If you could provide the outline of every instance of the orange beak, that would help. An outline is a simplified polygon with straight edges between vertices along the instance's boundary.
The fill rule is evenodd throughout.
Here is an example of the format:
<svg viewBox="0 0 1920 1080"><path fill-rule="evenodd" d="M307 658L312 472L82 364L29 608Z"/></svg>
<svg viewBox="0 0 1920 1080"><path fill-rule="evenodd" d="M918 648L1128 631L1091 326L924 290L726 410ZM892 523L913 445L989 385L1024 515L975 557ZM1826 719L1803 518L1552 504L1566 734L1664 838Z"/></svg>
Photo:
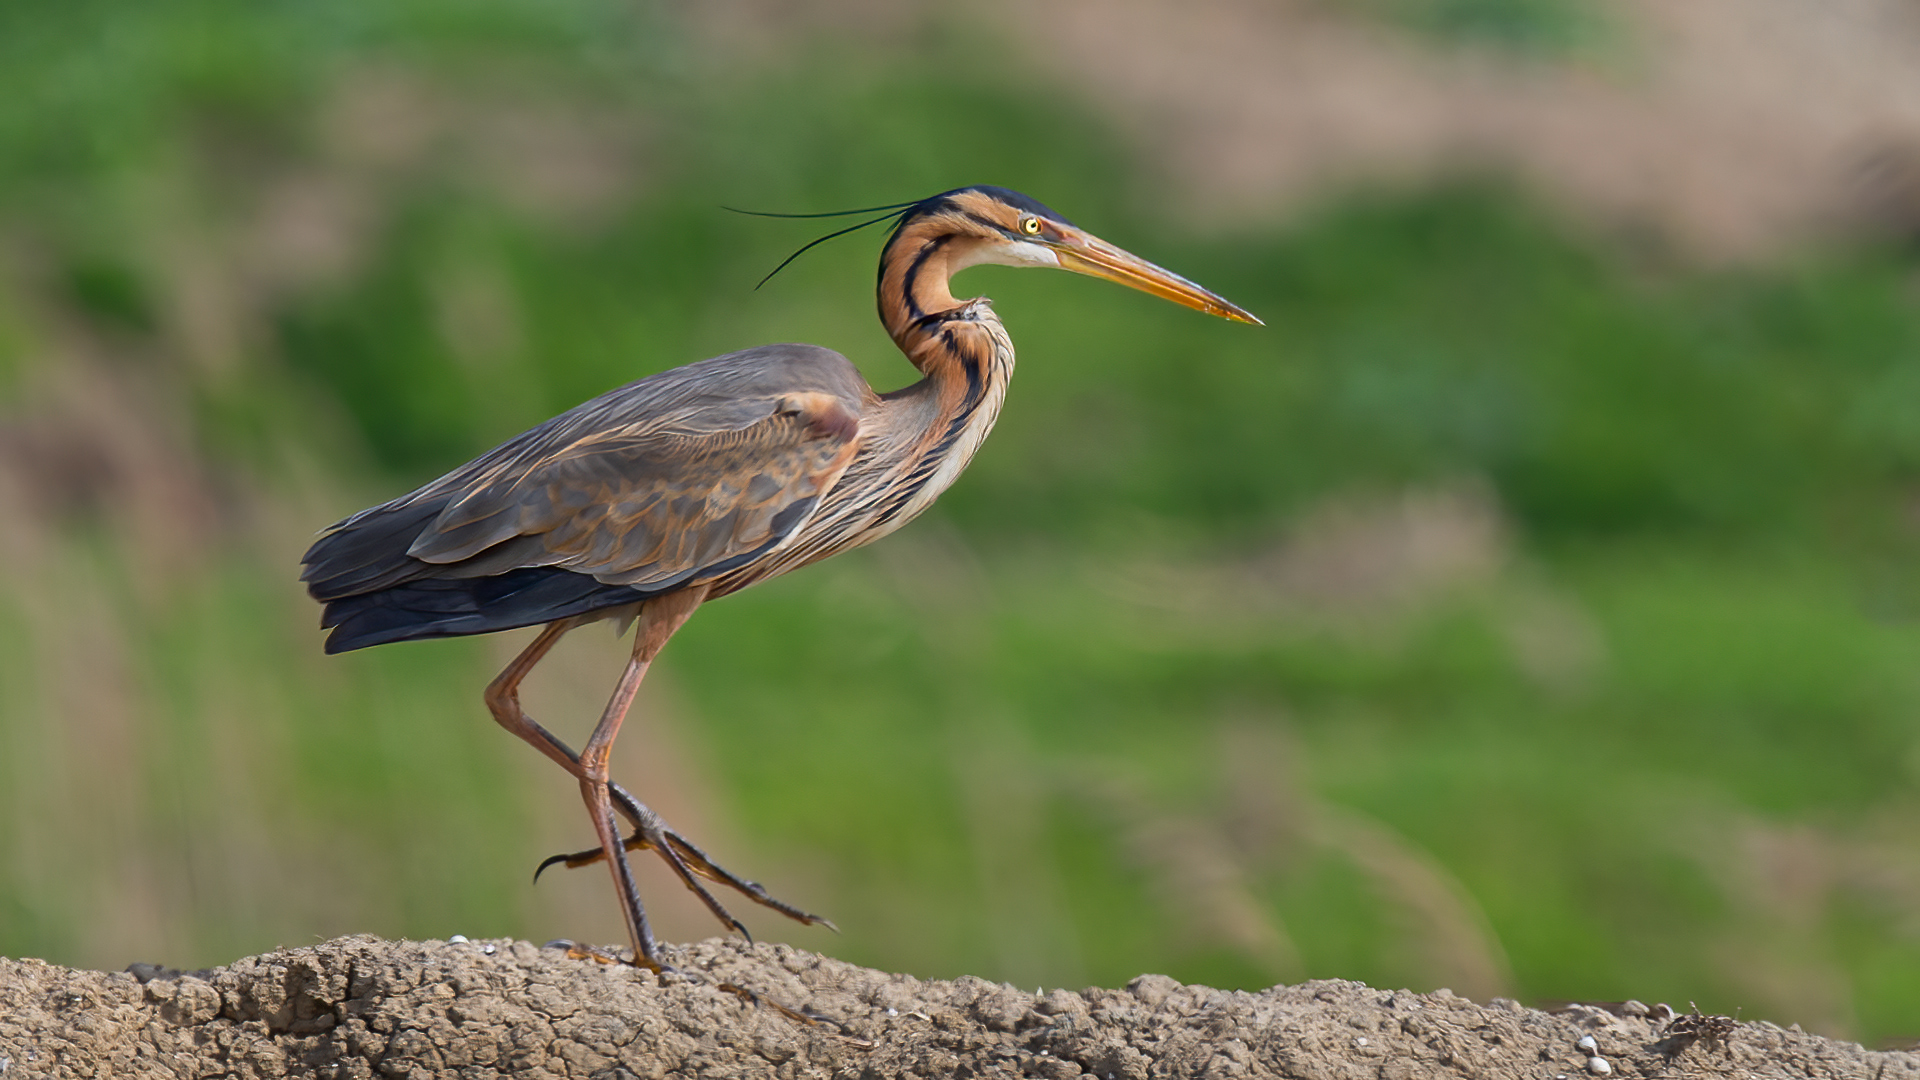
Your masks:
<svg viewBox="0 0 1920 1080"><path fill-rule="evenodd" d="M1058 240L1034 238L1055 254L1062 268L1121 284L1231 321L1264 326L1258 318L1214 293L1180 276L1077 229L1064 228Z"/></svg>

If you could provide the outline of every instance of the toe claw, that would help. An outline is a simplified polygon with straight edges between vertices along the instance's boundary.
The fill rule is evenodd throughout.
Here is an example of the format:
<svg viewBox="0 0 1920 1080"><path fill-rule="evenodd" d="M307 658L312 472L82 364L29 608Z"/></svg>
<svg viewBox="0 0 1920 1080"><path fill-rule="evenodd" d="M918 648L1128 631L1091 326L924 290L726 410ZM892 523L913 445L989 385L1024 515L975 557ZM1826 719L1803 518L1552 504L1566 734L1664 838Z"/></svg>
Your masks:
<svg viewBox="0 0 1920 1080"><path fill-rule="evenodd" d="M533 875L533 882L537 884L541 876L547 869L556 864L570 862L573 856L565 854L559 854L547 858L540 863Z"/></svg>

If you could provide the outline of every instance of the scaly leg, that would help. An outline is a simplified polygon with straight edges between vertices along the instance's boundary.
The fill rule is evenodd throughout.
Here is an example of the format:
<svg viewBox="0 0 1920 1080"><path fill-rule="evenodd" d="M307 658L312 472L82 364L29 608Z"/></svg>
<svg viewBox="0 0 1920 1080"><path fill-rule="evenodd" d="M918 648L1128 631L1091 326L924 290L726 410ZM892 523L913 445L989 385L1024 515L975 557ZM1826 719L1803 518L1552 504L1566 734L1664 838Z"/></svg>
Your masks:
<svg viewBox="0 0 1920 1080"><path fill-rule="evenodd" d="M577 619L564 619L547 624L536 638L490 684L485 693L486 704L497 723L513 734L532 745L573 775L578 776L577 755L560 740L526 714L520 705L518 687L531 670L554 646L564 634L582 623Z"/></svg>
<svg viewBox="0 0 1920 1080"><path fill-rule="evenodd" d="M524 712L517 696L520 683L566 632L589 620L573 619L553 622L493 681L486 693L488 708L498 723L542 752L579 779L599 833L605 812L591 792L597 785L607 803L631 823L635 831L616 850L653 849L724 925L752 939L745 926L728 912L694 876L730 886L759 903L805 923L833 924L771 897L760 885L731 874L670 828L653 812L619 785L604 778L605 762L614 735L651 660L701 600L705 590L691 590L648 603L636 638L633 658L594 735L604 736L600 783L589 777L579 755ZM657 966L652 937L630 871L622 861L612 869L638 957L649 966ZM542 862L541 870L558 860L581 866L608 857L605 845L592 851Z"/></svg>

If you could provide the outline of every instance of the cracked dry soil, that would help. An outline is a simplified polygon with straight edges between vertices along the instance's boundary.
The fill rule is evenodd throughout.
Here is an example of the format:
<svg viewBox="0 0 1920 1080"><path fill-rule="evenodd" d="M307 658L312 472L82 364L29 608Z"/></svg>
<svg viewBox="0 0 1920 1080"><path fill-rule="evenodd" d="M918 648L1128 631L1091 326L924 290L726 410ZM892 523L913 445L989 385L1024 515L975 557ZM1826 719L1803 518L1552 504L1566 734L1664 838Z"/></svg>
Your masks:
<svg viewBox="0 0 1920 1080"><path fill-rule="evenodd" d="M870 970L780 945L714 940L670 951L674 962L834 1019L838 1027L808 1027L695 980L661 980L641 969L569 959L564 952L515 941L393 942L362 936L248 958L218 970L184 973L139 965L120 973L72 970L37 961L0 959L0 1077L589 1077L607 1080L671 1076L762 1077L1106 1077L1475 1078L1573 1078L1591 1075L1581 1036L1592 1035L1612 1077L1813 1077L1920 1080L1920 1054L1875 1051L1761 1023L1740 1023L1724 1045L1681 1048L1650 1017L1578 1006L1552 1015L1501 1000L1482 1006L1451 994L1376 990L1355 982L1319 981L1249 993L1180 985L1166 976L1142 975L1123 989L1054 990L1040 995L974 978L935 982Z"/></svg>

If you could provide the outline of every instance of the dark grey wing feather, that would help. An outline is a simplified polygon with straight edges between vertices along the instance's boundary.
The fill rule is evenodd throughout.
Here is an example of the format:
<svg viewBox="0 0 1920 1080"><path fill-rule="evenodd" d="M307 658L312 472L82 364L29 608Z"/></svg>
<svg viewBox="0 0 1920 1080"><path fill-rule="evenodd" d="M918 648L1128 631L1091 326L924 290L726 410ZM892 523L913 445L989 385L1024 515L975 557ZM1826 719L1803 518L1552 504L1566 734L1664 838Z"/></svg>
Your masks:
<svg viewBox="0 0 1920 1080"><path fill-rule="evenodd" d="M871 394L851 364L837 354L811 346L776 345L715 358L629 384L549 421L412 493L348 518L317 541L304 558L309 591L328 605L323 624L338 627L329 648L365 645L347 619L379 621L378 640L481 632L583 613L579 605L618 606L736 568L775 549L795 531L848 465L857 446L860 412ZM472 584L512 578L512 590ZM406 633L409 614L418 615L417 633ZM581 580L564 588L555 574Z"/></svg>

